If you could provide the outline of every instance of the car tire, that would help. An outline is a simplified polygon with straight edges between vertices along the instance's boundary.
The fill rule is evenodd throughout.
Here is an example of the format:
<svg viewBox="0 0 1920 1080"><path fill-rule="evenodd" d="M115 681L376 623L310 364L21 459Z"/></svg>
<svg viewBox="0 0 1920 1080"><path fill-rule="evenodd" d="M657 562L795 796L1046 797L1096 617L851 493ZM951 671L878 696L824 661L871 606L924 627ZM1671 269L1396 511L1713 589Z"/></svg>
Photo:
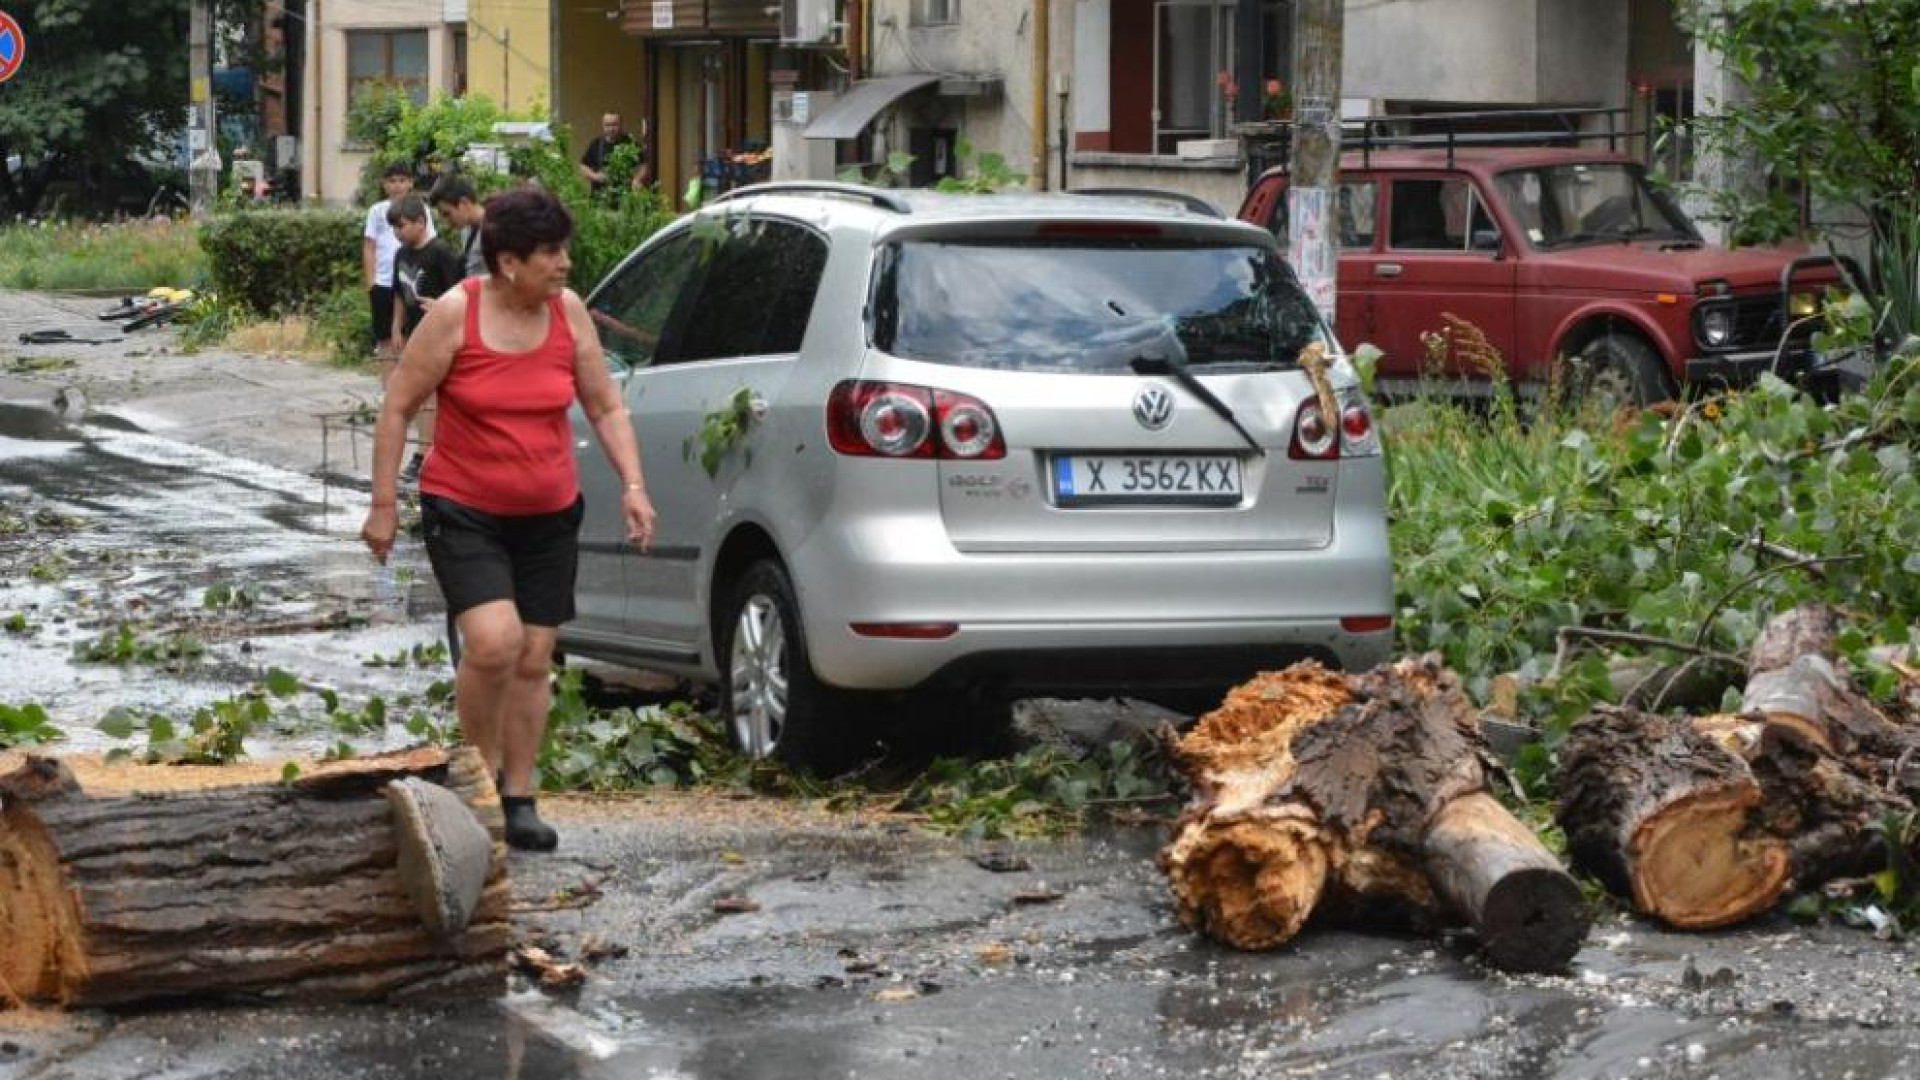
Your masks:
<svg viewBox="0 0 1920 1080"><path fill-rule="evenodd" d="M834 776L856 759L860 696L822 684L813 672L793 586L784 566L774 560L753 563L733 584L716 629L716 657L721 672L720 717L737 749L752 758L769 757L818 776Z"/></svg>
<svg viewBox="0 0 1920 1080"><path fill-rule="evenodd" d="M1632 333L1608 332L1597 337L1583 347L1568 367L1571 377L1569 388L1577 405L1592 402L1603 404L1609 410L1629 406L1642 408L1673 398L1673 391L1663 364L1655 350L1642 338Z"/></svg>

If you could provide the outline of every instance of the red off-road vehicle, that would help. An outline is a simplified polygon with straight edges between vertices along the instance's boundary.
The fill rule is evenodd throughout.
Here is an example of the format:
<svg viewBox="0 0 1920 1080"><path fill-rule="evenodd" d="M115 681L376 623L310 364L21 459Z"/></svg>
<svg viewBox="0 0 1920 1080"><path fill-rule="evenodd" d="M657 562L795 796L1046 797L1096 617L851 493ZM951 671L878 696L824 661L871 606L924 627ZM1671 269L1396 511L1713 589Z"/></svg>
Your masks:
<svg viewBox="0 0 1920 1080"><path fill-rule="evenodd" d="M1698 383L1744 384L1770 368L1786 378L1802 377L1812 365L1810 339L1824 292L1841 279L1835 258L1773 248L1730 250L1706 244L1680 207L1649 182L1639 162L1624 154L1581 147L1435 146L1428 148L1353 151L1345 156L1329 222L1339 245L1337 334L1348 347L1368 341L1385 351L1377 375L1389 393L1403 380L1431 374L1421 336L1444 328L1443 313L1472 322L1500 350L1515 381L1546 382L1561 362L1575 391L1606 391L1617 400L1651 403ZM1254 181L1238 216L1269 228L1288 244L1285 167L1268 170Z"/></svg>

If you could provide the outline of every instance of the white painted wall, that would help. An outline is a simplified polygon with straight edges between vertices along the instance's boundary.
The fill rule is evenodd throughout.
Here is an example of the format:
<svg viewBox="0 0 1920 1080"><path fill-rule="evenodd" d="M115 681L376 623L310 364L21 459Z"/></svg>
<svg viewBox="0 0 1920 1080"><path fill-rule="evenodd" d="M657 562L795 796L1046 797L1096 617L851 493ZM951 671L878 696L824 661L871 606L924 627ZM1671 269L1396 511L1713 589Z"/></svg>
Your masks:
<svg viewBox="0 0 1920 1080"><path fill-rule="evenodd" d="M1073 9L1072 39L1074 44L1071 98L1074 131L1102 132L1111 130L1110 70L1111 62L1111 0L1076 0Z"/></svg>
<svg viewBox="0 0 1920 1080"><path fill-rule="evenodd" d="M1344 96L1372 98L1472 102L1528 102L1537 100L1536 44L1538 28L1536 0L1367 0L1363 4L1348 0L1342 76Z"/></svg>

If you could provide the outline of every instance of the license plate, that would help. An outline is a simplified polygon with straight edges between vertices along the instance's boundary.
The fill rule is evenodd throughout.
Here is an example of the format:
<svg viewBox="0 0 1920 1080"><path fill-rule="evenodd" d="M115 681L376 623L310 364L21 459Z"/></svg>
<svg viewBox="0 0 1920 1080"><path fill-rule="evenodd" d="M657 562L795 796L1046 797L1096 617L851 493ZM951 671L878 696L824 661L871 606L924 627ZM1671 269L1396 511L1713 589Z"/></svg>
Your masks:
<svg viewBox="0 0 1920 1080"><path fill-rule="evenodd" d="M1242 494L1241 460L1231 456L1174 456L1072 455L1053 458L1054 492L1058 505L1125 504L1171 504L1228 505L1240 502Z"/></svg>

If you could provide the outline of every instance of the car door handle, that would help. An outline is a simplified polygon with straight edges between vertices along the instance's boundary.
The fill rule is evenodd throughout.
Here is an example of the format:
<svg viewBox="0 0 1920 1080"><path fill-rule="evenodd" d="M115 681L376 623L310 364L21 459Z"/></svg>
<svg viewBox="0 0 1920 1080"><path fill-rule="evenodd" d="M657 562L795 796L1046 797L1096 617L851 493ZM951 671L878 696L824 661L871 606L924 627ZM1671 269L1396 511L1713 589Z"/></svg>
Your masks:
<svg viewBox="0 0 1920 1080"><path fill-rule="evenodd" d="M1403 271L1403 265L1395 263L1381 263L1374 266L1374 273L1376 277L1389 278L1395 278L1401 275Z"/></svg>

